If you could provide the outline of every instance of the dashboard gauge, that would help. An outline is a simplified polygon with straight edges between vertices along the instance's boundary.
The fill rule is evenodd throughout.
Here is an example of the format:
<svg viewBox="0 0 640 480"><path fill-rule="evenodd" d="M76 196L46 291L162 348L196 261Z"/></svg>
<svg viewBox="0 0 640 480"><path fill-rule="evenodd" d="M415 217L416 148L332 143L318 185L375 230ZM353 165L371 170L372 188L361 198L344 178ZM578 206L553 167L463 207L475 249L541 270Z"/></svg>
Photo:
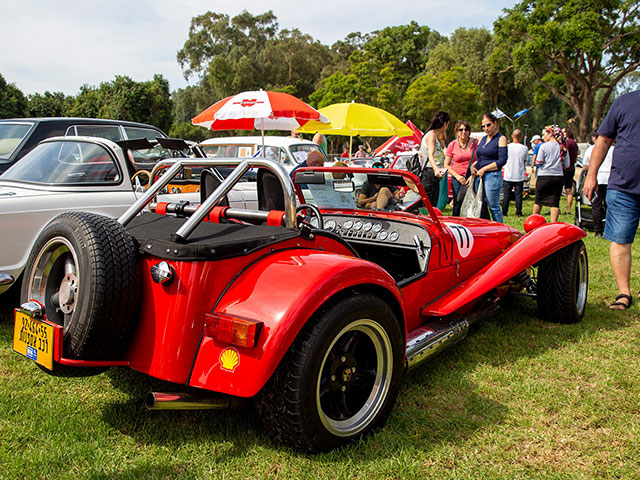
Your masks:
<svg viewBox="0 0 640 480"><path fill-rule="evenodd" d="M372 227L372 223L368 221L366 222L365 222L363 226L363 230L366 232L370 231Z"/></svg>
<svg viewBox="0 0 640 480"><path fill-rule="evenodd" d="M397 231L392 231L389 235L389 240L393 242L397 241L399 237L399 235Z"/></svg>
<svg viewBox="0 0 640 480"><path fill-rule="evenodd" d="M318 220L315 216L311 218L309 223L314 227L317 228L318 226Z"/></svg>
<svg viewBox="0 0 640 480"><path fill-rule="evenodd" d="M330 231L334 231L336 228L336 222L333 220L328 220L324 225L326 230Z"/></svg>
<svg viewBox="0 0 640 480"><path fill-rule="evenodd" d="M345 230L347 230L351 229L353 225L353 221L351 220L346 220L343 226Z"/></svg>
<svg viewBox="0 0 640 480"><path fill-rule="evenodd" d="M377 236L379 240L385 240L387 238L388 234L386 231L380 231Z"/></svg>
<svg viewBox="0 0 640 480"><path fill-rule="evenodd" d="M382 224L378 222L377 222L373 224L373 228L372 226L374 232L380 232L382 228Z"/></svg>
<svg viewBox="0 0 640 480"><path fill-rule="evenodd" d="M361 221L355 221L354 226L353 224L353 229L357 231L361 229L363 224L362 223Z"/></svg>

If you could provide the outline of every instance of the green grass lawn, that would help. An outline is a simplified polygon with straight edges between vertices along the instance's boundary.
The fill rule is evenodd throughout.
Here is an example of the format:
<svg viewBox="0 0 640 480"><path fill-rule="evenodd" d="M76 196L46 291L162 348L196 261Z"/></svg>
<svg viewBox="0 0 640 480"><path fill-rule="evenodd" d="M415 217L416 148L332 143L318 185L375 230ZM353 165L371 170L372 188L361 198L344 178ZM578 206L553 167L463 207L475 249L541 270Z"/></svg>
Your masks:
<svg viewBox="0 0 640 480"><path fill-rule="evenodd" d="M554 325L537 319L534 301L518 297L505 304L498 315L471 327L470 337L408 374L389 422L381 431L359 442L328 454L306 455L272 442L252 410L233 411L149 412L143 406L144 394L151 390L172 388L141 374L120 367L90 378L61 378L49 376L11 350L12 324L6 320L0 323L0 479L70 478L115 479L285 478L436 479L450 478L519 479L640 478L640 327L637 304L625 312L610 312L607 307L617 292L609 266L607 241L589 235L585 240L588 249L590 280L588 306L584 321L575 325ZM640 244L634 244L633 289L639 290ZM515 218L513 205L507 222L521 229L524 219ZM531 213L532 201L525 201L525 214Z"/></svg>

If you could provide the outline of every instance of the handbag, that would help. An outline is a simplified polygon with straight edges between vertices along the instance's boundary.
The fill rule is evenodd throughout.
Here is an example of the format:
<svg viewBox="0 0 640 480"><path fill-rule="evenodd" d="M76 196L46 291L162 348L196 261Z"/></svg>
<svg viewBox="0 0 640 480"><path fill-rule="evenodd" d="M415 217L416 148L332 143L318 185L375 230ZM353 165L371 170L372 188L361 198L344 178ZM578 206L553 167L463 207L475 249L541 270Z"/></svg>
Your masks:
<svg viewBox="0 0 640 480"><path fill-rule="evenodd" d="M475 191L475 181L471 183L470 188L467 189L461 208L460 216L470 218L481 218L482 198L483 179L481 178L478 183L477 191Z"/></svg>
<svg viewBox="0 0 640 480"><path fill-rule="evenodd" d="M474 140L472 148L472 153L465 175L465 179L468 179L470 175L470 169L474 159L477 148L477 141ZM457 202L463 202L465 197L468 190L469 185L461 185L458 194L456 198Z"/></svg>

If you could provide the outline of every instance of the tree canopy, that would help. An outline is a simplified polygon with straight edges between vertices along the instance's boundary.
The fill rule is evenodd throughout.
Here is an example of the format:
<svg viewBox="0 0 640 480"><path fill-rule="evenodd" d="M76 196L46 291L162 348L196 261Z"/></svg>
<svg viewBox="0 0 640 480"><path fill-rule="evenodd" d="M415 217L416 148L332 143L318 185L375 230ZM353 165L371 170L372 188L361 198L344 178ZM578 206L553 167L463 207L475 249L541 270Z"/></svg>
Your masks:
<svg viewBox="0 0 640 480"><path fill-rule="evenodd" d="M498 46L494 53L494 59L506 60L505 70L514 69L524 75L533 75L536 79L536 102L540 102L550 95L557 97L573 110L580 138L585 138L590 130L598 126L616 86L626 75L640 68L640 3L630 0L525 0L506 12L494 25Z"/></svg>
<svg viewBox="0 0 640 480"><path fill-rule="evenodd" d="M23 117L27 111L27 100L22 92L13 84L7 83L4 77L0 74L0 118L6 118Z"/></svg>

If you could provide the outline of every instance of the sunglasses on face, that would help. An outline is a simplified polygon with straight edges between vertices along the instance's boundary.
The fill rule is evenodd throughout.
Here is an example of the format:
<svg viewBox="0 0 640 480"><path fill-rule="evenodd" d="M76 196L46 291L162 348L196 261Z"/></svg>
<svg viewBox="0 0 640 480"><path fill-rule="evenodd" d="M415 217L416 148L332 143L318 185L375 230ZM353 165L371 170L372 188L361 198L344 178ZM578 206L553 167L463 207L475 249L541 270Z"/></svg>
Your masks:
<svg viewBox="0 0 640 480"><path fill-rule="evenodd" d="M463 128L459 128L458 131L459 132L470 131L470 129L465 127L461 127Z"/></svg>
<svg viewBox="0 0 640 480"><path fill-rule="evenodd" d="M484 129L485 128L487 128L493 125L492 123L486 123L488 124L483 124L480 126Z"/></svg>

